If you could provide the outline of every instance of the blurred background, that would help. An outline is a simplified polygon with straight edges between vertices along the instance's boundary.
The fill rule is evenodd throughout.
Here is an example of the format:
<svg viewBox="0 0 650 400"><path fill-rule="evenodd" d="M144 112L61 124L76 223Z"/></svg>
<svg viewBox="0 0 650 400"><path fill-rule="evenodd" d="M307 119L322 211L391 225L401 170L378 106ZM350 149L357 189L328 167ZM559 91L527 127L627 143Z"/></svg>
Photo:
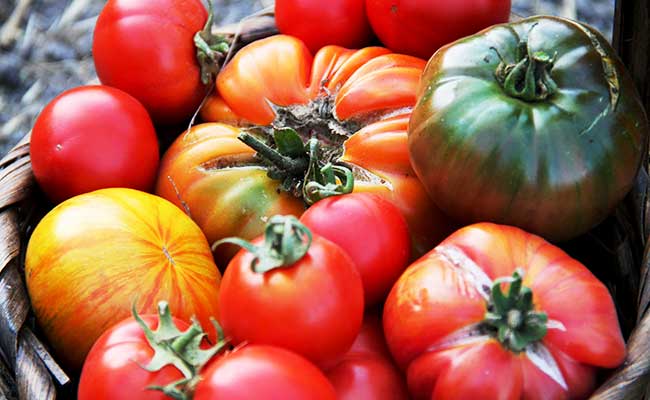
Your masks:
<svg viewBox="0 0 650 400"><path fill-rule="evenodd" d="M0 155L4 155L14 144L28 132L41 109L54 97L66 89L84 84L96 78L91 54L92 42L92 33L96 18L106 0L0 0ZM595 27L611 40L615 0L513 0L513 12L522 16L538 14L552 14L580 20ZM235 23L243 17L273 5L273 0L213 0L217 24Z"/></svg>

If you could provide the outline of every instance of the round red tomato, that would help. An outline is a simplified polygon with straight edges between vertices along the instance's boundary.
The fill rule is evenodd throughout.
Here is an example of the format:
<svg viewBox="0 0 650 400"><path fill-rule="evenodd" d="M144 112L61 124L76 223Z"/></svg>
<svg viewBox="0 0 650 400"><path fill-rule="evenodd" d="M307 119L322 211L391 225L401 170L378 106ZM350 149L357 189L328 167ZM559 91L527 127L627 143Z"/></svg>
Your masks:
<svg viewBox="0 0 650 400"><path fill-rule="evenodd" d="M134 318L128 318L105 332L94 344L87 357L81 374L78 391L78 400L109 400L120 399L143 400L164 400L169 398L161 391L146 389L152 385L163 386L183 378L183 374L174 366L168 365L155 372L150 372L143 368L153 359L154 352L147 339L143 330ZM158 317L154 315L146 315L141 317L150 329L158 328ZM173 318L174 325L181 330L187 329L190 325L181 320Z"/></svg>
<svg viewBox="0 0 650 400"><path fill-rule="evenodd" d="M408 400L409 397L404 376L400 372L393 362L384 341L380 320L373 313L365 316L361 331L351 348L339 363L327 372L327 376L334 386L339 400Z"/></svg>
<svg viewBox="0 0 650 400"><path fill-rule="evenodd" d="M93 48L93 57L98 77L103 84L119 88L131 94L143 103L156 123L173 123L182 121L190 116L197 108L206 92L206 88L201 81L201 72L193 39L196 32L202 30L208 15L206 10L200 0L109 0L100 14L94 31Z"/></svg>
<svg viewBox="0 0 650 400"><path fill-rule="evenodd" d="M195 391L193 399L198 400L226 399L231 400L333 400L337 399L335 391L322 372L314 365L302 357L285 349L270 346L249 344L224 355L208 366L202 374L202 378Z"/></svg>
<svg viewBox="0 0 650 400"><path fill-rule="evenodd" d="M33 172L39 185L53 201L59 202L76 195L107 187L124 187L148 191L152 189L155 181L159 160L158 143L152 122L144 107L135 99L123 91L106 86L83 86L64 92L49 103L43 110L37 119L31 135L30 153Z"/></svg>
<svg viewBox="0 0 650 400"><path fill-rule="evenodd" d="M313 235L294 217L273 217L266 229L266 237L257 239L234 257L225 271L220 292L220 321L227 336L236 344L246 342L272 345L286 348L304 356L320 366L331 366L349 349L360 329L363 315L363 289L361 280L351 260L339 246L317 235Z"/></svg>
<svg viewBox="0 0 650 400"><path fill-rule="evenodd" d="M440 47L495 24L508 21L511 7L511 0L473 0L451 1L411 0L365 0L368 17L373 30L382 42L393 51L413 55L427 59Z"/></svg>
<svg viewBox="0 0 650 400"><path fill-rule="evenodd" d="M392 203L379 195L370 193L351 193L351 194L327 198L316 203L303 214L300 219L311 231L337 244L350 256L361 276L363 282L365 302L366 306L382 301L408 264L410 251L410 241L407 223L399 209Z"/></svg>
<svg viewBox="0 0 650 400"><path fill-rule="evenodd" d="M383 321L388 345L397 362L407 373L408 386L414 398L432 400L479 399L571 399L586 398L594 387L597 368L615 368L625 359L625 346L618 323L615 307L607 288L584 266L541 238L512 227L481 222L459 230L407 269L392 289L385 304Z"/></svg>
<svg viewBox="0 0 650 400"><path fill-rule="evenodd" d="M366 14L364 0L345 0L330 2L324 7L322 0L276 0L275 5L275 17L278 28L281 32L301 39L313 53L326 45L336 45L348 48L360 48L368 45L372 37L372 31L368 22Z"/></svg>

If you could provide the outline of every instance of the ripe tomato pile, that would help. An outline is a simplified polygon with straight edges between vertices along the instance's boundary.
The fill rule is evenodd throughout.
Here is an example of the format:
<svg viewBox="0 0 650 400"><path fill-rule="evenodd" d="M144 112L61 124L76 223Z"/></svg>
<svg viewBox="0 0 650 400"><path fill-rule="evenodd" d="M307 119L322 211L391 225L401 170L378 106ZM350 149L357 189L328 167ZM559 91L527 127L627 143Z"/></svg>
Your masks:
<svg viewBox="0 0 650 400"><path fill-rule="evenodd" d="M603 220L630 190L648 143L648 122L633 83L607 41L591 27L567 19L539 16L508 23L509 0L455 2L348 0L326 5L319 1L277 0L275 14L280 33L254 42L229 55L229 40L213 33L211 4L207 11L200 0L109 0L96 23L93 54L101 85L77 88L61 94L43 110L32 131L31 156L35 179L55 206L33 230L25 260L25 278L36 319L62 366L79 377L78 399L435 399L580 399L588 397L608 371L624 362L626 351L612 298L605 286L583 265L554 244L583 234Z"/></svg>

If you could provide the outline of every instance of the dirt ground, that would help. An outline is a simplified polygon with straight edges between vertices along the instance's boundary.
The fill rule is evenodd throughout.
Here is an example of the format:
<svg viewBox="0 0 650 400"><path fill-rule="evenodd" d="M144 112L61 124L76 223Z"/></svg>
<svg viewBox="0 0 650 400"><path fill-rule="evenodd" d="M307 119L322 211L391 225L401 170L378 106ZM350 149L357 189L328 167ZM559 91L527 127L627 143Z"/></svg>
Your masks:
<svg viewBox="0 0 650 400"><path fill-rule="evenodd" d="M0 155L4 155L15 143L29 131L36 117L45 104L62 91L88 82L96 77L91 55L92 33L96 17L106 1L100 0L0 0ZM604 33L607 37L611 37L613 14L615 0L513 0L513 12L522 16L537 14L562 15L589 23ZM215 0L216 20L221 24L236 22L243 17L273 4L273 0Z"/></svg>

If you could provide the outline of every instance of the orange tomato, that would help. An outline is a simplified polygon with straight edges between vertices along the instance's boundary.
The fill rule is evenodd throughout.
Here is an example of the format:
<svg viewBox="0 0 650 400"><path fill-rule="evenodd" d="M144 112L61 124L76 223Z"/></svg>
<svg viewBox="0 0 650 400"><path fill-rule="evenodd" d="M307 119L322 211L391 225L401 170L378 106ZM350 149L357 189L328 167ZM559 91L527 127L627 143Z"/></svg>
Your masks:
<svg viewBox="0 0 650 400"><path fill-rule="evenodd" d="M203 120L232 123L264 129L289 127L296 130L304 142L313 137L319 140L325 162L339 163L349 167L355 175L355 190L378 193L395 203L407 219L416 257L431 248L449 232L449 222L430 200L411 167L407 147L407 128L409 116L416 100L416 88L426 61L411 56L392 54L386 49L378 47L350 50L335 46L324 47L314 57L300 40L289 36L277 35L253 43L243 48L221 72L217 79L217 93L211 97L202 111ZM293 199L286 193L278 194L280 183L265 176L269 165L253 158L254 151L235 141L235 128L228 128L223 125L202 125L184 133L163 158L156 192L189 211L211 242L226 236L237 236L250 239L262 233L265 220L277 211L299 215L304 209L301 200ZM248 199L258 197L260 204L250 207ZM241 218L245 220L243 233L237 226ZM219 144L216 136L229 136ZM276 201L283 202L286 206L272 206ZM223 205L225 196L228 200L228 210Z"/></svg>
<svg viewBox="0 0 650 400"><path fill-rule="evenodd" d="M204 327L211 327L210 316L218 317L218 295L220 276L205 237L193 221L172 204L158 197L134 190L113 188L105 189L74 197L62 203L47 214L34 230L27 249L25 264L26 281L35 315L50 343L66 366L72 369L80 368L89 349L105 329L128 317L134 302L139 313L155 312L158 301L167 300L178 318L187 321L195 315Z"/></svg>

